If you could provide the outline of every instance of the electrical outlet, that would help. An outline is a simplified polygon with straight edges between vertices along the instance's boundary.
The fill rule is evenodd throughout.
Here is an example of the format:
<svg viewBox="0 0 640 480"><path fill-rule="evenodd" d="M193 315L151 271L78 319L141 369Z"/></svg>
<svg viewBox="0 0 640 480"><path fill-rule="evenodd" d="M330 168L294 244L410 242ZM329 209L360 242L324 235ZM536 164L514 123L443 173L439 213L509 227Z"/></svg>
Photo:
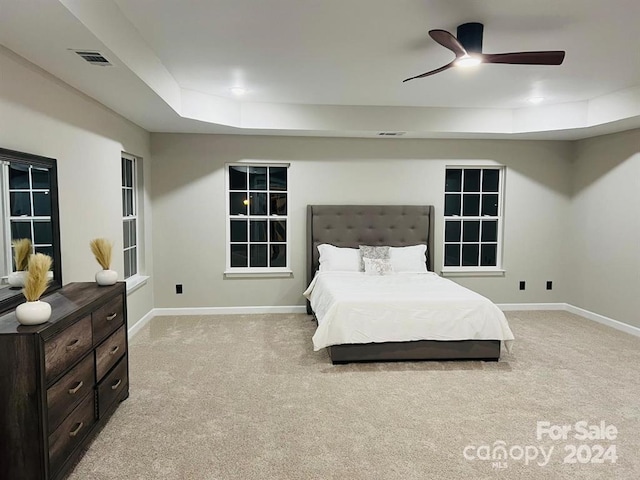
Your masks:
<svg viewBox="0 0 640 480"><path fill-rule="evenodd" d="M546 284L546 289L548 290L552 290L552 281L547 281Z"/></svg>
<svg viewBox="0 0 640 480"><path fill-rule="evenodd" d="M525 290L525 281L520 281L519 284L519 290Z"/></svg>
<svg viewBox="0 0 640 480"><path fill-rule="evenodd" d="M176 284L175 288L176 290L176 294L182 294L183 292L183 285L181 284Z"/></svg>

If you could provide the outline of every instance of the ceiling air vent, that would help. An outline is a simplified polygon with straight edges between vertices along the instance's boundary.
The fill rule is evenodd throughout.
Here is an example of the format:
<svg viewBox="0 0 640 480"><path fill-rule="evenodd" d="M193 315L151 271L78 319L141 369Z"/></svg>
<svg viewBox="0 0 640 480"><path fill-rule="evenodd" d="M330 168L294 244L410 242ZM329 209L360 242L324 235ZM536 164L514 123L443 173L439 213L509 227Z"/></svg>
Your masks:
<svg viewBox="0 0 640 480"><path fill-rule="evenodd" d="M378 133L378 136L388 137L392 137L401 136L405 134L407 132L382 132Z"/></svg>
<svg viewBox="0 0 640 480"><path fill-rule="evenodd" d="M74 50L75 53L81 57L90 64L102 66L112 66L113 64L99 52L95 51L79 50Z"/></svg>

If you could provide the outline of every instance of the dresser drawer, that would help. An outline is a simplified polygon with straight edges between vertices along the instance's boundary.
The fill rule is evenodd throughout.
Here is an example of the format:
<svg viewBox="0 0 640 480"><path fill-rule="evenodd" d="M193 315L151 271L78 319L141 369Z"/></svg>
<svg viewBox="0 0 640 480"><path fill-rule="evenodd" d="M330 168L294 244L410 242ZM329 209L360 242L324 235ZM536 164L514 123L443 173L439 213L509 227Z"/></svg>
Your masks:
<svg viewBox="0 0 640 480"><path fill-rule="evenodd" d="M48 430L49 434L53 432L70 412L81 402L86 395L93 391L94 379L94 366L93 355L89 354L77 365L72 370L66 374L51 387L47 391L48 423Z"/></svg>
<svg viewBox="0 0 640 480"><path fill-rule="evenodd" d="M50 468L52 472L56 472L62 465L66 459L76 446L81 443L84 438L91 428L95 420L95 394L89 394L82 402L61 424L49 437L49 452Z"/></svg>
<svg viewBox="0 0 640 480"><path fill-rule="evenodd" d="M102 418L107 411L109 410L116 399L121 398L121 395L125 389L128 390L128 379L127 358L126 354L118 363L116 367L106 376L98 386L98 417Z"/></svg>
<svg viewBox="0 0 640 480"><path fill-rule="evenodd" d="M94 344L98 344L112 332L116 330L119 326L123 324L124 320L123 300L122 296L118 296L93 312L92 316L93 334Z"/></svg>
<svg viewBox="0 0 640 480"><path fill-rule="evenodd" d="M65 371L71 365L92 348L92 340L91 317L87 316L52 338L45 342L44 346L45 358L45 376L47 385L52 380Z"/></svg>
<svg viewBox="0 0 640 480"><path fill-rule="evenodd" d="M124 325L104 341L101 345L97 347L95 352L96 362L96 376L98 383L102 378L126 352L126 333Z"/></svg>

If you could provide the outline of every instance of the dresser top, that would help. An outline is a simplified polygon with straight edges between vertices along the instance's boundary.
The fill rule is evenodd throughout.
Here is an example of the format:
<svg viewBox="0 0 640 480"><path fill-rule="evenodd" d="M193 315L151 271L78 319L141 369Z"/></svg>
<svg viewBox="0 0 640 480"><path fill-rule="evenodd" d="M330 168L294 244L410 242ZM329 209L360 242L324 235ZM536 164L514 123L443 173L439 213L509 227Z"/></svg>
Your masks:
<svg viewBox="0 0 640 480"><path fill-rule="evenodd" d="M52 306L52 314L50 320L40 325L28 326L21 325L17 320L13 309L0 316L0 335L11 334L40 334L46 331L52 332L64 328L63 321L72 314L82 315L91 311L98 303L102 303L106 300L119 294L123 294L125 290L125 282L119 282L112 286L100 286L93 282L83 282L79 283L71 283L52 293L40 298Z"/></svg>

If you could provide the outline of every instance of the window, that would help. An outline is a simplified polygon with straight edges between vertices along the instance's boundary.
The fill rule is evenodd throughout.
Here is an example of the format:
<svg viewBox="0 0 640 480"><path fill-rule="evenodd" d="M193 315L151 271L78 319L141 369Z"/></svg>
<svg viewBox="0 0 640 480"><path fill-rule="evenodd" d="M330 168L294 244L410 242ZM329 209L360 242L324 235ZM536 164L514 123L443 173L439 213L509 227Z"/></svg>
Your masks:
<svg viewBox="0 0 640 480"><path fill-rule="evenodd" d="M24 164L12 163L7 166L8 172L9 214L9 227L11 240L27 238L32 242L32 248L35 253L42 253L54 258L53 244L52 209L50 191L50 174L47 168Z"/></svg>
<svg viewBox="0 0 640 480"><path fill-rule="evenodd" d="M122 154L122 194L123 228L124 266L124 278L127 279L138 274L138 210L137 158Z"/></svg>
<svg viewBox="0 0 640 480"><path fill-rule="evenodd" d="M227 254L227 272L268 272L286 271L289 267L288 236L288 165L265 165L229 164L227 168L227 199L228 203Z"/></svg>
<svg viewBox="0 0 640 480"><path fill-rule="evenodd" d="M502 179L504 171L502 167L484 168L462 168L448 167L446 171L445 186L444 271L495 269L501 267L502 198Z"/></svg>

